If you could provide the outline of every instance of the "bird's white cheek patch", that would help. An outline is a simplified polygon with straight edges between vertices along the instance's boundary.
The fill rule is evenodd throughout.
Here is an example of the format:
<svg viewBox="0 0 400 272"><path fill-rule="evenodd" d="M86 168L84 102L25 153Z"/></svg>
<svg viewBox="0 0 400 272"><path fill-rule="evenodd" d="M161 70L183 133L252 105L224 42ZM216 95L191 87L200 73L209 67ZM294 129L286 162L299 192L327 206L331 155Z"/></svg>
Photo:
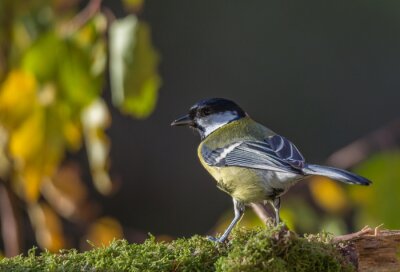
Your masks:
<svg viewBox="0 0 400 272"><path fill-rule="evenodd" d="M217 129L230 122L233 120L237 119L237 113L233 111L229 111L225 112L211 115L203 118L199 120L198 121L199 126L203 128L204 134L205 137L212 133L213 132Z"/></svg>
<svg viewBox="0 0 400 272"><path fill-rule="evenodd" d="M207 136L213 132L217 129L223 126L224 124L219 123L211 124L204 124L204 122L200 122L200 126L202 127L204 132L204 136Z"/></svg>

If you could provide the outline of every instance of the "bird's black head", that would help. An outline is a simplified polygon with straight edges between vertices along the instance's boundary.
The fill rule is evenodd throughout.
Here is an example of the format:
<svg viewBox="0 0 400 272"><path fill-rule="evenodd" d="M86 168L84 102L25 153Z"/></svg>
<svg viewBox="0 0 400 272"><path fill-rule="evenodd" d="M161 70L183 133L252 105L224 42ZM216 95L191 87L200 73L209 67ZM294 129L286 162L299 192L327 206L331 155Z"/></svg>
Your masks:
<svg viewBox="0 0 400 272"><path fill-rule="evenodd" d="M171 126L189 126L195 128L200 134L202 138L204 138L217 129L228 123L246 116L246 114L237 104L230 100L222 98L212 98L199 101L190 108L188 114L172 122Z"/></svg>

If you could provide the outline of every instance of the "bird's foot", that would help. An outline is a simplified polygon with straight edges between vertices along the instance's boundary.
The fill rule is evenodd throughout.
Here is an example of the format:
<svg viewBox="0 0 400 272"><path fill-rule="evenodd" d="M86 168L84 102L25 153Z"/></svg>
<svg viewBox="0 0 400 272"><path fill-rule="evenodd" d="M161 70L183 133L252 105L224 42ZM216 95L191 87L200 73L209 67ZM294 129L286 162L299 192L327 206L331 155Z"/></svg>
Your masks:
<svg viewBox="0 0 400 272"><path fill-rule="evenodd" d="M211 236L207 236L207 239L213 242L217 243L221 243L225 241L225 239L222 239L222 237L219 238Z"/></svg>

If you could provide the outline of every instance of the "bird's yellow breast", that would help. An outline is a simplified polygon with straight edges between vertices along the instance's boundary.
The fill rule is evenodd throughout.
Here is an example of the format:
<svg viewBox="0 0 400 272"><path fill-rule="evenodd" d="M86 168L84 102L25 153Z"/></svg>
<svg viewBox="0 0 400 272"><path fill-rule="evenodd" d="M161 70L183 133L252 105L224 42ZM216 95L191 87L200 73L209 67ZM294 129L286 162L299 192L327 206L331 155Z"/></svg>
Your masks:
<svg viewBox="0 0 400 272"><path fill-rule="evenodd" d="M249 169L240 167L211 167L201 160L202 164L205 168L214 178L217 182L217 187L230 195L234 198L244 203L260 202L267 199L268 191L266 187L264 186L262 177L256 173L259 171L254 171L253 169Z"/></svg>
<svg viewBox="0 0 400 272"><path fill-rule="evenodd" d="M201 153L202 148L205 144L210 149L222 148L235 142L247 140L261 140L275 133L247 117L228 124L212 133L202 141L198 148L198 155L203 166L214 178L217 182L217 186L222 190L229 194L234 198L244 203L259 202L266 199L266 196L269 192L269 188L266 187L264 173L258 170L240 167L231 166L229 167L216 167L208 165L204 160Z"/></svg>

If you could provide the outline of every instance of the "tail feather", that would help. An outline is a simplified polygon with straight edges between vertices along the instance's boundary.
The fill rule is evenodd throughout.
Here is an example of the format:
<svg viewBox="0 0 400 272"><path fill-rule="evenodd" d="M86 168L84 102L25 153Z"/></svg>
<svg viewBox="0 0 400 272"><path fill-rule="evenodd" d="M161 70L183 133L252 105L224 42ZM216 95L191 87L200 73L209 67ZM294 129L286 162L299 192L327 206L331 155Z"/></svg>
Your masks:
<svg viewBox="0 0 400 272"><path fill-rule="evenodd" d="M323 166L311 164L307 164L303 169L304 174L311 175L318 175L323 176L339 181L349 184L366 185L366 186L371 184L372 182L369 180L365 178L345 170L340 169L326 166Z"/></svg>

